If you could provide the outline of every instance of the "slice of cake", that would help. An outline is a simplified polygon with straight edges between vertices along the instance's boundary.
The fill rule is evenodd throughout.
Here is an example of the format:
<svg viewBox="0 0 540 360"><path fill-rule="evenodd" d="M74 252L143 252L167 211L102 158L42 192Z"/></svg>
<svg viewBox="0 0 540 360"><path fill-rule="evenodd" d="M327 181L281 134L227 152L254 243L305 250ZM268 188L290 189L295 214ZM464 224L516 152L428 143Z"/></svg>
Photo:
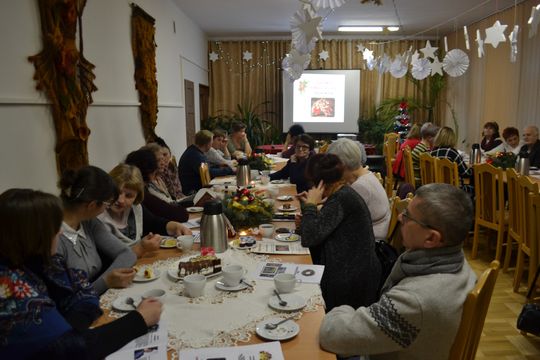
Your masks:
<svg viewBox="0 0 540 360"><path fill-rule="evenodd" d="M144 278L151 279L154 277L154 272L152 268L150 267L146 267L144 270Z"/></svg>
<svg viewBox="0 0 540 360"><path fill-rule="evenodd" d="M206 276L214 274L221 272L221 260L214 255L201 255L191 258L186 261L180 261L178 267L178 276L183 277L187 275L198 273Z"/></svg>

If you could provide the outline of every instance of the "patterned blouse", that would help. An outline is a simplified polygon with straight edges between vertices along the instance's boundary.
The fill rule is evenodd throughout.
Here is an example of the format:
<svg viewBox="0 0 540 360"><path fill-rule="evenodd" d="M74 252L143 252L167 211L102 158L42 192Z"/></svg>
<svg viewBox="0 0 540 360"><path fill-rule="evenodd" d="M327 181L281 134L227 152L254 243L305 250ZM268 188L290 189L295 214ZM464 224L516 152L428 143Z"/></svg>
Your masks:
<svg viewBox="0 0 540 360"><path fill-rule="evenodd" d="M178 175L178 170L177 166L175 162L171 162L166 168L165 170L159 172L160 177L166 185L168 191L172 198L176 199L180 199L184 197Z"/></svg>
<svg viewBox="0 0 540 360"><path fill-rule="evenodd" d="M470 178L473 175L472 170L473 169L468 167L460 154L453 148L440 147L432 150L431 152L431 156L441 158L446 158L453 162L457 162L458 172L460 177Z"/></svg>

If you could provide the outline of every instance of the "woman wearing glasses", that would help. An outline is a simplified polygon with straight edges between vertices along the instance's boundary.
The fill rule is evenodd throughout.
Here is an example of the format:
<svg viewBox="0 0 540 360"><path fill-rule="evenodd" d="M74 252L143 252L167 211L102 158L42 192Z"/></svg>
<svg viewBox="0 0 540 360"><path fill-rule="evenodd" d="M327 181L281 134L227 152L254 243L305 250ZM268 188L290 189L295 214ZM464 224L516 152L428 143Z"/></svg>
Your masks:
<svg viewBox="0 0 540 360"><path fill-rule="evenodd" d="M130 285L135 274L132 266L136 263L137 256L129 247L111 233L97 217L116 200L118 193L112 179L105 171L93 166L86 166L76 171L70 170L64 172L59 183L61 191L60 197L64 207L64 215L58 247L58 253L64 257L69 268L84 270L93 284L96 292L100 295L109 288L123 288Z"/></svg>
<svg viewBox="0 0 540 360"><path fill-rule="evenodd" d="M296 137L294 144L295 152L285 166L281 170L269 175L271 180L285 179L289 178L291 183L296 185L297 193L301 193L309 189L304 174L307 161L313 153L313 151L315 144L313 138L306 134L301 134Z"/></svg>

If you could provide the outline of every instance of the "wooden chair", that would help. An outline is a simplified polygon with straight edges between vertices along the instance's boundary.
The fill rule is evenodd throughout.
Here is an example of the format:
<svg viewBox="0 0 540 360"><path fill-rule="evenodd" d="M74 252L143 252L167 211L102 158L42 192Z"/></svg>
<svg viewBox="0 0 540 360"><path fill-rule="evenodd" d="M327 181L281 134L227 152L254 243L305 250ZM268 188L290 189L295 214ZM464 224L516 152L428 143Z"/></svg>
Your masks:
<svg viewBox="0 0 540 360"><path fill-rule="evenodd" d="M398 218L399 214L403 212L411 201L414 195L412 193L408 193L406 198L402 200L396 196L391 200L391 216L387 236L387 242L391 245L400 253L402 252L402 241L400 229L399 230L400 224Z"/></svg>
<svg viewBox="0 0 540 360"><path fill-rule="evenodd" d="M537 243L535 244L538 256L538 259L540 259L540 247L538 243L540 236L540 194L530 194L530 212L528 216L531 217L529 233L532 239L536 239ZM529 287L529 291L527 295L528 300L532 300L534 297L534 291L537 285L536 283L530 283ZM531 279L531 274L529 271L529 279Z"/></svg>
<svg viewBox="0 0 540 360"><path fill-rule="evenodd" d="M199 174L201 179L201 183L203 187L206 187L210 185L211 178L208 165L207 163L201 163L201 164L199 168Z"/></svg>
<svg viewBox="0 0 540 360"><path fill-rule="evenodd" d="M488 269L484 271L473 290L468 295L464 303L461 321L459 328L448 358L454 360L474 360L483 328L490 301L497 278L500 264L498 261L492 261Z"/></svg>
<svg viewBox="0 0 540 360"><path fill-rule="evenodd" d="M474 235L471 256L472 260L476 258L478 249L480 227L495 230L497 234L496 251L495 260L500 260L502 249L505 227L505 211L503 170L495 167L489 164L478 164L474 166L475 192L476 203L475 208L475 216Z"/></svg>
<svg viewBox="0 0 540 360"><path fill-rule="evenodd" d="M373 173L375 176L379 181L382 186L384 186L384 181L382 176L380 172L375 172Z"/></svg>
<svg viewBox="0 0 540 360"><path fill-rule="evenodd" d="M395 158L399 149L398 142L399 144L399 134L391 132L392 133L385 133L384 136L383 140L383 144L387 145L388 143L389 147L388 149L383 149L383 154L384 156L388 155L392 158Z"/></svg>
<svg viewBox="0 0 540 360"><path fill-rule="evenodd" d="M426 152L421 154L419 159L421 179L421 184L424 185L431 183L436 183L436 163L438 159L430 155L430 154Z"/></svg>
<svg viewBox="0 0 540 360"><path fill-rule="evenodd" d="M416 183L417 181L415 176L411 152L410 148L406 147L403 151L403 161L405 172L405 182L411 184L416 190Z"/></svg>
<svg viewBox="0 0 540 360"><path fill-rule="evenodd" d="M507 246L503 268L503 272L507 273L510 262L514 243L519 247L521 242L522 232L521 209L519 204L518 187L518 180L520 175L513 169L507 169L506 172L508 204L508 211L509 215L508 219L507 242Z"/></svg>
<svg viewBox="0 0 540 360"><path fill-rule="evenodd" d="M458 172L457 163L450 160L446 158L440 158L435 161L435 177L437 183L444 183L452 185L458 187L460 186L459 174Z"/></svg>
<svg viewBox="0 0 540 360"><path fill-rule="evenodd" d="M532 201L528 194L539 194L539 189L538 184L531 181L529 177L525 176L521 176L518 180L518 201L520 208L520 219L522 222L521 227L522 231L521 241L518 248L518 253L513 286L514 292L518 292L524 269L525 257L529 257L529 268L527 280L527 287L530 288L532 280L538 264L538 245L539 239L532 236L535 224L534 223L535 219L532 215L531 211L532 207L530 203Z"/></svg>
<svg viewBox="0 0 540 360"><path fill-rule="evenodd" d="M398 148L399 135L395 133L387 133L384 135L383 150L383 154L385 161L386 174L385 181L385 190L389 198L392 197L394 187L395 179L393 175L393 163L395 160Z"/></svg>

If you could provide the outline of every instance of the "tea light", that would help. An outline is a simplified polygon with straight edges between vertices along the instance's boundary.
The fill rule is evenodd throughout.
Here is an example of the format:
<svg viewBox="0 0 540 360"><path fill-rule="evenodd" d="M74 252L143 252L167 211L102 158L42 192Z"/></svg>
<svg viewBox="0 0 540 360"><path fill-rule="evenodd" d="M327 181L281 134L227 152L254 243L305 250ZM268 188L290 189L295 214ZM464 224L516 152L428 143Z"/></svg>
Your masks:
<svg viewBox="0 0 540 360"><path fill-rule="evenodd" d="M239 234L239 236L246 236L247 235L247 231L240 231Z"/></svg>

